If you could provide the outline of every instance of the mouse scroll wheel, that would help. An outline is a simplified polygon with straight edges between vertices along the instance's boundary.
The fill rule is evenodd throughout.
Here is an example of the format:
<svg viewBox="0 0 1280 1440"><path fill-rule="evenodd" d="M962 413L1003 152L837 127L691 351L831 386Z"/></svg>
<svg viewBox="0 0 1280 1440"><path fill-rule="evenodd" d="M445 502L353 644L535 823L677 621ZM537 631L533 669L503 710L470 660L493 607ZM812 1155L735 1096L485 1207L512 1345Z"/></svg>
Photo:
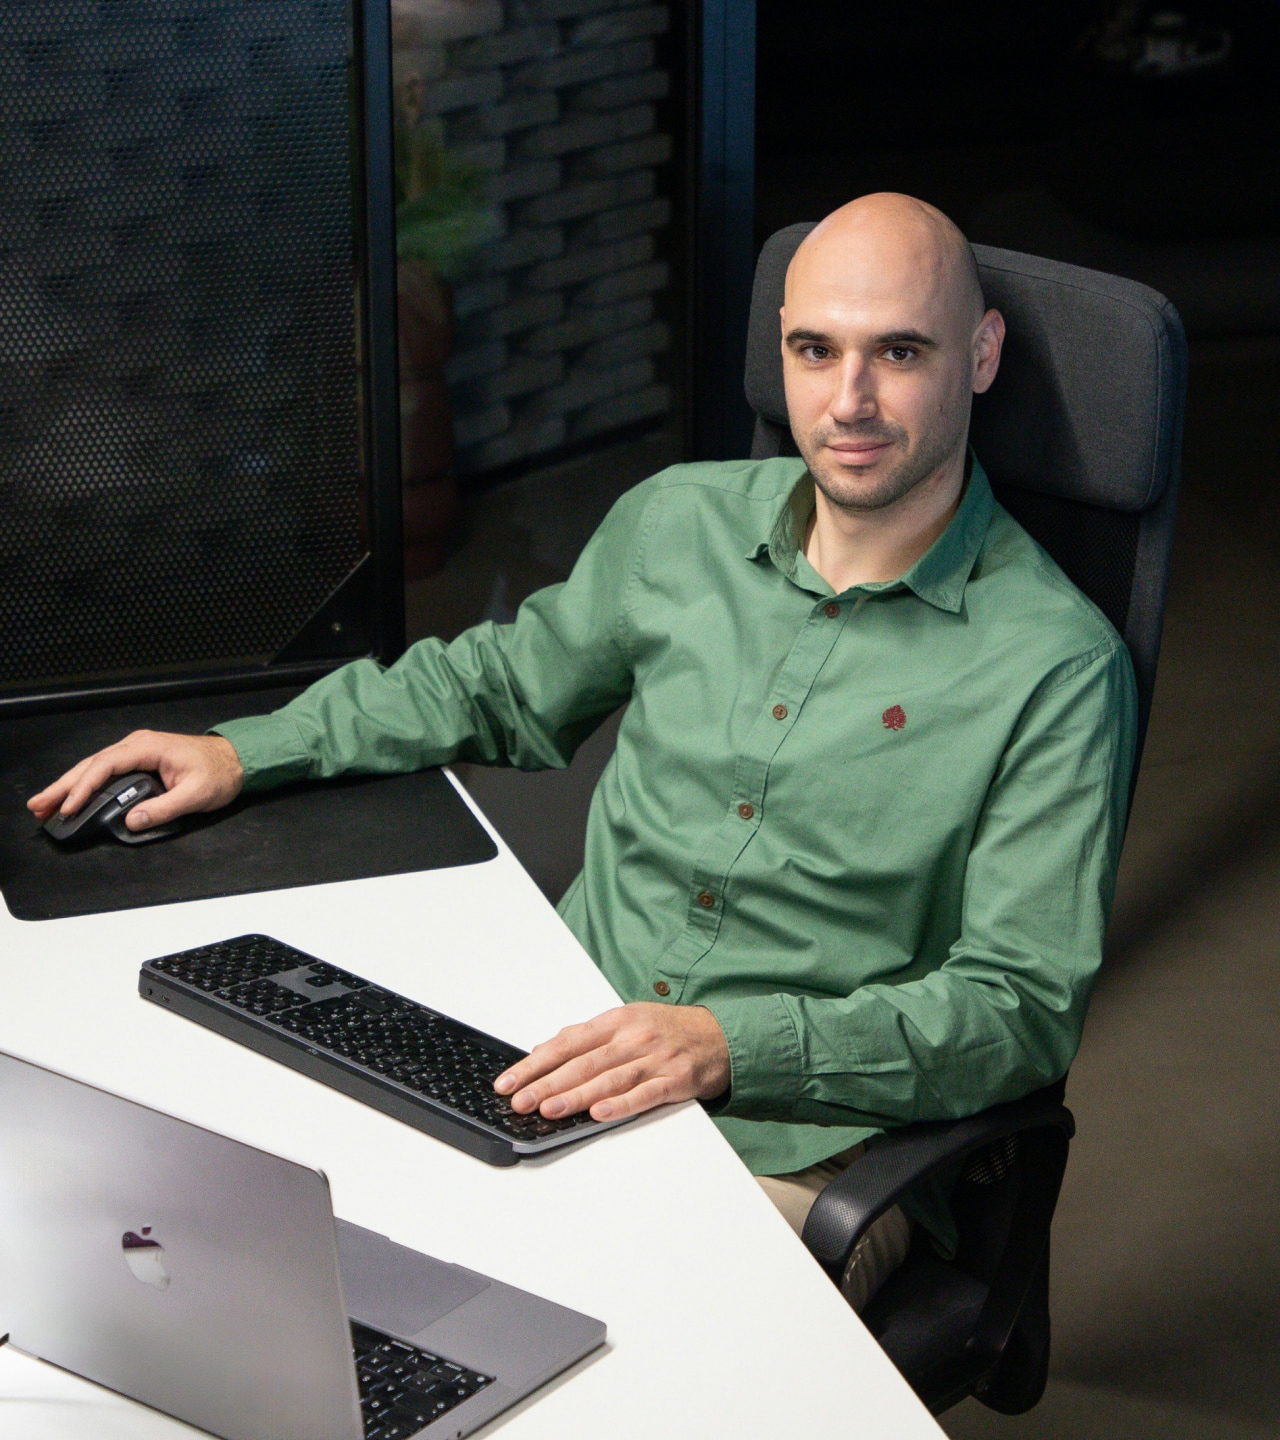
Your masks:
<svg viewBox="0 0 1280 1440"><path fill-rule="evenodd" d="M140 786L134 785L126 789L116 797L117 804L124 805L129 803L139 796L140 792Z"/></svg>

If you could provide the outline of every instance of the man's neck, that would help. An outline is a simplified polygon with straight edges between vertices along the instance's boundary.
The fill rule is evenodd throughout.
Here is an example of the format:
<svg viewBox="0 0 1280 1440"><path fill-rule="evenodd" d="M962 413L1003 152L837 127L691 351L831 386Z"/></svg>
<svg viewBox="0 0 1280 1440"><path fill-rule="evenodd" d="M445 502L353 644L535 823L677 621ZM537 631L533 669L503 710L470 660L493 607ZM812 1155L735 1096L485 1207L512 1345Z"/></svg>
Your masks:
<svg viewBox="0 0 1280 1440"><path fill-rule="evenodd" d="M896 580L923 556L947 527L961 500L967 467L963 453L891 505L875 511L855 511L839 507L815 486L815 509L809 521L804 542L804 554L810 565L839 594L855 585Z"/></svg>

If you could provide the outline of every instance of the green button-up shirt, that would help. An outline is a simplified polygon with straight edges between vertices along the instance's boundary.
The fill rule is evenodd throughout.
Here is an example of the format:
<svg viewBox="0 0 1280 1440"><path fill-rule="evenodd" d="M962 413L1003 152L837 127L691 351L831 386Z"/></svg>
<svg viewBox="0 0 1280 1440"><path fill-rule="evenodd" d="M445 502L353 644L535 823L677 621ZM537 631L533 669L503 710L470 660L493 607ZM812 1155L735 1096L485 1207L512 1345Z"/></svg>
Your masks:
<svg viewBox="0 0 1280 1440"><path fill-rule="evenodd" d="M727 1037L733 1080L716 1122L754 1173L786 1173L826 1158L883 1127L974 1112L1060 1078L1073 1058L1100 955L1124 823L1135 730L1135 694L1129 655L1114 630L1000 506L975 461L959 509L938 541L898 582L857 585L836 596L801 553L814 488L801 460L677 465L626 493L586 548L568 581L532 595L511 625L480 624L451 643L424 639L386 671L367 659L341 668L274 715L219 726L238 750L250 787L353 770L389 773L459 760L559 768L608 713L630 702L589 814L584 869L559 906L566 922L624 999L707 1005Z"/></svg>

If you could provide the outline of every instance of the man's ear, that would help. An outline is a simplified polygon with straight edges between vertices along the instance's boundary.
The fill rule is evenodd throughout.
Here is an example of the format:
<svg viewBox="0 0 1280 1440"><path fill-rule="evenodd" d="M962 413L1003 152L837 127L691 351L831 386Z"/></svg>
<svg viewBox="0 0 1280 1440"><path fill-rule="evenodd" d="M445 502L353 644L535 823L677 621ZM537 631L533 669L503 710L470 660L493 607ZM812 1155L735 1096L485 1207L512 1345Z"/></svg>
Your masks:
<svg viewBox="0 0 1280 1440"><path fill-rule="evenodd" d="M975 331L973 344L974 366L972 389L974 393L983 393L990 388L997 374L1005 335L1005 323L999 310L991 309L984 314Z"/></svg>

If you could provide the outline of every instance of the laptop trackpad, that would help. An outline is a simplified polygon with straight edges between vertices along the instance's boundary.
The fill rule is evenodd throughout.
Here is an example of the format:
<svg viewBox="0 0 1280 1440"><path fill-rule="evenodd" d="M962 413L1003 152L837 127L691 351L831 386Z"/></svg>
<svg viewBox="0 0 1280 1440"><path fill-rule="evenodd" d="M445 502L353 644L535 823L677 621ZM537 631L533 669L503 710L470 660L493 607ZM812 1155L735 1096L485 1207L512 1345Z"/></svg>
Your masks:
<svg viewBox="0 0 1280 1440"><path fill-rule="evenodd" d="M473 1273L394 1243L389 1238L340 1219L335 1219L339 1256L348 1315L370 1326L409 1339L487 1288L489 1282Z"/></svg>

